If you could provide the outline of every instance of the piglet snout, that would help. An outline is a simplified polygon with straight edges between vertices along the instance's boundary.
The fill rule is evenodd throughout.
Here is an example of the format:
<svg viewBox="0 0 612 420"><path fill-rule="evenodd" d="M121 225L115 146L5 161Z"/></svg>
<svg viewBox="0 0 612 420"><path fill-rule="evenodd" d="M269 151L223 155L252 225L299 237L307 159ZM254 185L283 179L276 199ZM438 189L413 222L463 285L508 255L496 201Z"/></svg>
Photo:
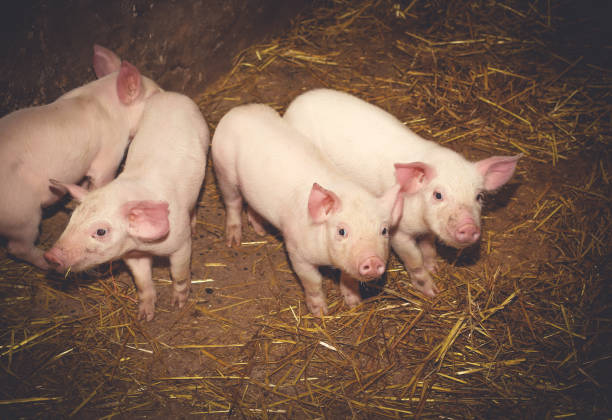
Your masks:
<svg viewBox="0 0 612 420"><path fill-rule="evenodd" d="M470 244L475 242L479 239L480 235L480 228L471 221L469 221L464 223L457 228L455 232L455 238L459 243L466 244Z"/></svg>
<svg viewBox="0 0 612 420"><path fill-rule="evenodd" d="M44 258L49 264L51 268L56 270L60 272L65 270L65 263L63 262L62 253L58 248L52 248L44 254Z"/></svg>
<svg viewBox="0 0 612 420"><path fill-rule="evenodd" d="M359 273L364 277L370 279L378 278L384 273L385 269L385 264L381 258L373 256L365 259L359 266Z"/></svg>

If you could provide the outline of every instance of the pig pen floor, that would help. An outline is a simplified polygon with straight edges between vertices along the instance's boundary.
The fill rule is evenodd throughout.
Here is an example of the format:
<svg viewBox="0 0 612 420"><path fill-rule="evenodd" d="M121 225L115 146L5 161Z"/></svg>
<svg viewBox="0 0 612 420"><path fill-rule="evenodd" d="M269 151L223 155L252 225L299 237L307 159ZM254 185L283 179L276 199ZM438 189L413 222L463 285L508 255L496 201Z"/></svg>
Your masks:
<svg viewBox="0 0 612 420"><path fill-rule="evenodd" d="M260 238L247 226L240 249L228 249L224 239L224 211L210 163L198 210L192 262L193 284L189 303L181 310L170 307L170 286L166 262L158 259L154 271L158 297L155 320L145 323L135 319L135 293L131 278L120 261L97 269L97 273L67 277L47 274L2 255L0 262L0 415L4 418L382 418L610 418L610 401L610 102L611 72L599 19L588 10L571 8L571 2L547 4L520 2L442 2L341 1L314 3L297 17L289 28L232 55L231 66L199 87L197 74L206 71L206 54L188 50L165 70L147 61L168 51L168 45L152 36L145 52L108 35L108 27L97 28L118 52L169 89L185 91L196 100L212 129L231 107L248 102L266 102L282 112L294 96L306 89L323 86L349 91L390 111L420 135L446 145L474 160L493 154L523 154L514 178L499 193L486 197L482 242L462 252L439 246L438 296L430 300L414 291L398 259L392 256L386 279L363 291L368 297L361 306L350 310L342 302L330 271L325 284L331 314L320 320L307 315L300 283L292 272L280 237L273 232ZM47 76L58 68L43 72L41 91L29 94L11 81L4 109L44 102L89 79L86 74L58 81ZM72 203L51 208L41 227L41 246L49 247L65 227ZM145 20L153 2L123 2L120 10L138 10L151 33L173 30L176 19ZM81 60L58 64L70 74L78 67L87 69L86 53ZM44 44L45 31L34 31L30 42ZM185 28L198 25L188 13L180 15ZM571 37L577 28L589 28L579 37ZM172 2L157 2L172 12Z"/></svg>

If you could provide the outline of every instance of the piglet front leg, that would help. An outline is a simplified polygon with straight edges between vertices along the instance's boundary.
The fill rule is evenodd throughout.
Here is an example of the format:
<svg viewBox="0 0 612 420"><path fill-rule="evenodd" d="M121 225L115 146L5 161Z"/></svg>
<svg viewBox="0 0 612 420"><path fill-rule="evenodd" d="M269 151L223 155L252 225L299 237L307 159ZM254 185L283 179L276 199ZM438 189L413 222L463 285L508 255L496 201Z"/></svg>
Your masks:
<svg viewBox="0 0 612 420"><path fill-rule="evenodd" d="M359 282L345 273L341 271L340 277L339 286L341 294L347 306L351 308L358 306L362 301L359 289Z"/></svg>
<svg viewBox="0 0 612 420"><path fill-rule="evenodd" d="M322 283L323 279L317 267L289 251L289 256L294 270L301 282L304 289L306 303L309 310L314 316L321 317L328 314L328 309L325 296L322 287Z"/></svg>
<svg viewBox="0 0 612 420"><path fill-rule="evenodd" d="M427 296L434 297L439 291L425 266L423 255L415 240L410 236L398 230L391 238L391 244L393 249L399 256L411 277L412 285L418 290Z"/></svg>
<svg viewBox="0 0 612 420"><path fill-rule="evenodd" d="M435 237L431 234L427 234L418 240L418 245L421 252L425 269L430 273L435 273L437 270L435 241Z"/></svg>
<svg viewBox="0 0 612 420"><path fill-rule="evenodd" d="M156 293L152 278L152 256L144 256L142 257L124 258L124 261L132 273L137 290L139 304L138 315L138 319L142 320L151 321L154 317L156 298Z"/></svg>

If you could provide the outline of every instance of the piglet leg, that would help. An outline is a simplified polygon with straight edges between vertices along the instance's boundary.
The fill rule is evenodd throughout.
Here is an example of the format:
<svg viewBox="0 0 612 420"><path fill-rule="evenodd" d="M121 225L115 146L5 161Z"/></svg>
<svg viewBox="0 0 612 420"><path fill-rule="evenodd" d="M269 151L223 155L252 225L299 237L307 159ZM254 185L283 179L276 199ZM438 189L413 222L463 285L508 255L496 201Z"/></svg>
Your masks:
<svg viewBox="0 0 612 420"><path fill-rule="evenodd" d="M179 308L183 307L187 300L189 295L191 283L190 263L191 259L191 238L188 238L185 242L175 253L171 254L169 258L170 264L170 268L173 284L173 288L172 305L178 305Z"/></svg>
<svg viewBox="0 0 612 420"><path fill-rule="evenodd" d="M226 241L228 247L236 246L240 246L241 242L241 237L242 223L241 216L243 199L237 186L237 181L230 179L222 168L218 165L216 173L218 184L221 190L226 210Z"/></svg>
<svg viewBox="0 0 612 420"><path fill-rule="evenodd" d="M138 319L144 319L147 321L151 321L154 316L156 297L155 288L152 279L152 257L148 256L133 258L124 258L124 261L132 273L137 290L139 302Z"/></svg>
<svg viewBox="0 0 612 420"><path fill-rule="evenodd" d="M247 217L248 221L251 225L256 233L260 236L266 235L266 231L264 225L264 219L254 210L249 206L247 208Z"/></svg>
<svg viewBox="0 0 612 420"><path fill-rule="evenodd" d="M7 234L7 249L9 253L20 259L30 263L45 271L49 266L43 256L43 251L36 247L34 245L39 233L39 226L41 219L41 212L39 207L38 212L30 216L29 220L22 221L25 224L19 224L19 226L13 226L12 232Z"/></svg>
<svg viewBox="0 0 612 420"><path fill-rule="evenodd" d="M430 273L435 273L437 269L436 257L435 238L433 235L425 235L418 241L418 245L420 249L423 259L424 266L426 270Z"/></svg>
<svg viewBox="0 0 612 420"><path fill-rule="evenodd" d="M439 291L429 273L425 267L423 256L414 239L410 236L398 230L391 238L391 244L393 249L399 256L410 275L413 286L427 296L434 297Z"/></svg>
<svg viewBox="0 0 612 420"><path fill-rule="evenodd" d="M320 317L328 314L328 309L326 303L326 299L322 287L322 283L323 279L317 267L295 255L293 252L288 251L289 256L294 270L301 282L304 289L306 303L309 310L314 316Z"/></svg>
<svg viewBox="0 0 612 420"><path fill-rule="evenodd" d="M347 306L351 308L355 307L360 304L362 300L359 289L359 282L345 273L341 271L339 286L341 294Z"/></svg>

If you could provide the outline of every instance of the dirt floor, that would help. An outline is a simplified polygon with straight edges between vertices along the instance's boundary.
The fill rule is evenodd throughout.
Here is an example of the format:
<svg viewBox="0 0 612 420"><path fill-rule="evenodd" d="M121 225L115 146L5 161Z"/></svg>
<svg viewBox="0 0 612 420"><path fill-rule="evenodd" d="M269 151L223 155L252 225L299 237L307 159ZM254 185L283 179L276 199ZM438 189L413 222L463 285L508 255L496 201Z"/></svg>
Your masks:
<svg viewBox="0 0 612 420"><path fill-rule="evenodd" d="M199 104L212 129L232 105L263 101L282 111L296 94L321 85L350 91L392 112L423 137L440 141L474 161L491 154L525 153L510 184L486 200L482 243L462 252L439 245L439 296L430 300L413 290L399 259L392 257L387 278L363 293L371 298L353 311L343 304L330 270L326 284L331 315L322 320L312 319L305 308L302 289L287 260L281 237L274 231L262 238L246 227L240 250L225 247L224 211L210 163L198 211L192 263L193 286L189 302L181 311L170 306L171 288L166 261L158 260L154 272L158 296L155 319L147 323L135 319L136 297L131 277L122 262L114 262L86 275L61 276L45 273L10 258L1 248L0 346L0 418L199 418L203 416L235 418L378 418L382 417L473 418L606 418L612 415L610 397L610 160L610 52L605 5L594 1L592 10L566 1L553 11L553 23L547 22L546 5L523 2L429 2L185 1L39 1L22 2L2 15L0 116L22 107L50 102L61 94L94 78L91 66L92 44L98 43L112 49L166 89L187 93ZM66 201L49 210L41 229L41 247L49 248L67 223L73 204ZM457 33L457 39L486 39L481 50L455 50L444 57L431 41L445 33ZM528 107L534 102L496 104L534 86L529 98L555 110L540 114ZM590 109L555 119L563 106L576 106L572 98ZM519 22L512 28L496 20L500 15ZM581 85L575 72L591 72ZM567 89L551 102L552 89ZM557 143L549 149L542 145L545 137ZM516 41L514 53L501 49ZM432 50L424 53L413 45L425 45Z"/></svg>

